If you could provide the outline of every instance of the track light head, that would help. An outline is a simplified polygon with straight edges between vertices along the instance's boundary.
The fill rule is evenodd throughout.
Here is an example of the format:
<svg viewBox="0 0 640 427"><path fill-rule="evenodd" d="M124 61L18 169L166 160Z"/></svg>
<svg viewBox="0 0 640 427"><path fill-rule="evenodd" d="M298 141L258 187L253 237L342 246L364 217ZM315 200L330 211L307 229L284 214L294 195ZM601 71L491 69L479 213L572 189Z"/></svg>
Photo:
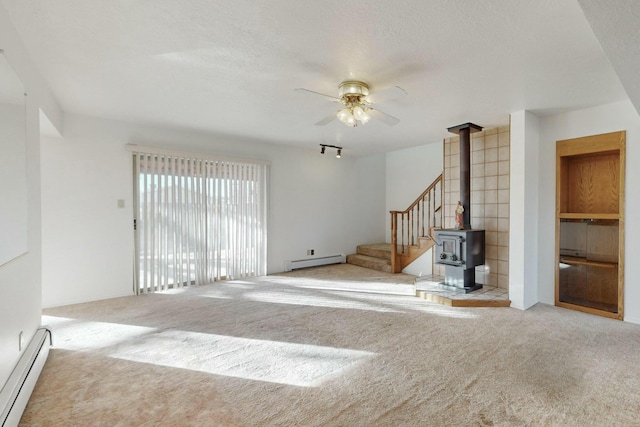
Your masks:
<svg viewBox="0 0 640 427"><path fill-rule="evenodd" d="M320 144L321 150L321 154L325 154L326 149L327 147L331 148L335 148L337 151L336 157L339 158L341 158L341 153L342 147L339 147L334 145L324 144Z"/></svg>

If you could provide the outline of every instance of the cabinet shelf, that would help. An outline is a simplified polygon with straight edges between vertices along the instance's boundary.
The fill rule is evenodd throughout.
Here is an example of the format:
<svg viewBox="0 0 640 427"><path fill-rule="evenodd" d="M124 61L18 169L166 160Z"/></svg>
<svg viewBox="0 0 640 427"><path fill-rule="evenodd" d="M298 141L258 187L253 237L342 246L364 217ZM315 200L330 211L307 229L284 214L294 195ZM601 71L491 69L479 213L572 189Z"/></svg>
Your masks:
<svg viewBox="0 0 640 427"><path fill-rule="evenodd" d="M616 220L620 218L620 215L617 213L587 213L583 212L577 213L561 212L558 214L558 218L563 219L605 219Z"/></svg>
<svg viewBox="0 0 640 427"><path fill-rule="evenodd" d="M587 260L586 258L574 257L565 257L560 257L560 263L571 265L583 265L595 267L610 268L617 268L619 263L597 261Z"/></svg>

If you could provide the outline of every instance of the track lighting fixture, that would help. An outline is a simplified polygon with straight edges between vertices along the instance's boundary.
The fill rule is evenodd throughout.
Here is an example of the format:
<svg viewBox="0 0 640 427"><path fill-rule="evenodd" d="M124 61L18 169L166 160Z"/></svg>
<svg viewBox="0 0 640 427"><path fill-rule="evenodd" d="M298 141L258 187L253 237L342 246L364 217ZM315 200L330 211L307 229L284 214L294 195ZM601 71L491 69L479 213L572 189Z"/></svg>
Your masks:
<svg viewBox="0 0 640 427"><path fill-rule="evenodd" d="M321 148L321 154L325 154L326 149L327 147L331 148L335 148L337 151L336 158L341 158L341 153L342 147L340 147L332 145L324 144L320 144Z"/></svg>

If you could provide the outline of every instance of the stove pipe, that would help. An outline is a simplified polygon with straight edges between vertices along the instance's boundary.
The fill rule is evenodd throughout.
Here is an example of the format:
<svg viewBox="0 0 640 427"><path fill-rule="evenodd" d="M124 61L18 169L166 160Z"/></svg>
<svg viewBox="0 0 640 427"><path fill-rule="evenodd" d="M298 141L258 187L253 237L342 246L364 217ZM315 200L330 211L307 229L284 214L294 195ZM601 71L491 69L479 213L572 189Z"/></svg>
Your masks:
<svg viewBox="0 0 640 427"><path fill-rule="evenodd" d="M460 159L460 202L464 209L462 216L463 224L463 229L467 230L471 229L470 200L470 182L471 153L470 146L470 134L480 131L484 128L469 122L460 125L448 128L448 132L454 133L459 135L460 145L459 151Z"/></svg>

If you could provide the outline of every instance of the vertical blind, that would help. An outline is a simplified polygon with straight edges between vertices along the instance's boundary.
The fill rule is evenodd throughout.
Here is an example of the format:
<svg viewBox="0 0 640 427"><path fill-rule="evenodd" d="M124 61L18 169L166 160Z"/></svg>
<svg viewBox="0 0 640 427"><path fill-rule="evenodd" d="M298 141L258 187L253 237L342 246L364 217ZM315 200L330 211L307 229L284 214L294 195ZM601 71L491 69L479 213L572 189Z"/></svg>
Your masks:
<svg viewBox="0 0 640 427"><path fill-rule="evenodd" d="M222 279L233 279L266 274L268 177L269 164L196 157L192 155L169 154L165 152L141 152L132 149L134 162L136 274L134 284L136 293L144 293L191 285L198 285Z"/></svg>

